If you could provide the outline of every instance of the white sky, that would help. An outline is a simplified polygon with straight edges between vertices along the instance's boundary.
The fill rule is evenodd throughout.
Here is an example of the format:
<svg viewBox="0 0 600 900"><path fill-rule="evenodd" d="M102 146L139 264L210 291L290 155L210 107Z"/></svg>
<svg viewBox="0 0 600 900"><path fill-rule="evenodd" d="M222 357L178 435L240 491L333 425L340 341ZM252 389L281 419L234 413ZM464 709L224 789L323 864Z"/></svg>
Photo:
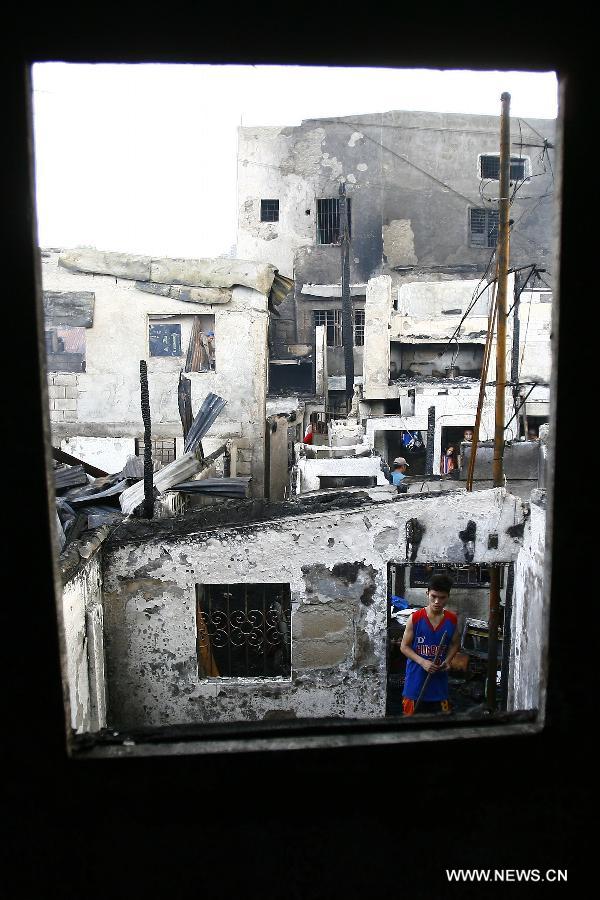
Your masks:
<svg viewBox="0 0 600 900"><path fill-rule="evenodd" d="M36 178L39 243L41 247L91 247L160 256L207 257L228 253L236 238L237 211L236 194L237 126L242 125L296 125L303 119L381 112L395 109L500 115L500 93L511 93L511 116L554 119L557 114L557 83L554 73L488 72L317 67L38 63L33 66Z"/></svg>

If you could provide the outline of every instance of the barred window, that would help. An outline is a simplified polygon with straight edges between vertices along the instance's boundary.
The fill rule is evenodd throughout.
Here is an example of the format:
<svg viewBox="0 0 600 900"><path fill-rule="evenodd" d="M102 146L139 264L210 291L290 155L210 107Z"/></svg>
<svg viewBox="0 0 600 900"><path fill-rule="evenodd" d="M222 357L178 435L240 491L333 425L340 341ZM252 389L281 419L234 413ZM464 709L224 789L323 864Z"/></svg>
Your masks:
<svg viewBox="0 0 600 900"><path fill-rule="evenodd" d="M500 174L500 160L499 155L489 154L491 155L481 155L481 178L486 179L499 180ZM526 176L526 159L519 157L510 157L509 179L512 181L523 180Z"/></svg>
<svg viewBox="0 0 600 900"><path fill-rule="evenodd" d="M354 312L354 346L364 346L365 322L365 309L356 309Z"/></svg>
<svg viewBox="0 0 600 900"><path fill-rule="evenodd" d="M323 198L317 200L317 240L318 244L340 244L340 213L339 198ZM350 237L351 235L351 200L347 197L348 227Z"/></svg>
<svg viewBox="0 0 600 900"><path fill-rule="evenodd" d="M196 637L198 672L199 678L222 677L250 677L254 678L287 677L291 675L290 637L291 601L289 584L196 584Z"/></svg>
<svg viewBox="0 0 600 900"><path fill-rule="evenodd" d="M152 457L153 461L159 461L164 465L174 460L176 452L175 443L175 438L171 439L160 439L152 440ZM135 455L139 457L144 457L144 443L143 439L135 439Z"/></svg>
<svg viewBox="0 0 600 900"><path fill-rule="evenodd" d="M315 327L321 325L325 325L327 334L327 346L338 347L343 346L342 319L342 310L317 310L313 311ZM356 309L354 312L354 346L364 346L365 313L364 309Z"/></svg>
<svg viewBox="0 0 600 900"><path fill-rule="evenodd" d="M275 222L279 221L279 199L261 199L261 222Z"/></svg>
<svg viewBox="0 0 600 900"><path fill-rule="evenodd" d="M470 245L476 247L493 248L497 245L498 236L499 214L497 209L486 209L472 208L469 210L470 218L469 225L470 241Z"/></svg>

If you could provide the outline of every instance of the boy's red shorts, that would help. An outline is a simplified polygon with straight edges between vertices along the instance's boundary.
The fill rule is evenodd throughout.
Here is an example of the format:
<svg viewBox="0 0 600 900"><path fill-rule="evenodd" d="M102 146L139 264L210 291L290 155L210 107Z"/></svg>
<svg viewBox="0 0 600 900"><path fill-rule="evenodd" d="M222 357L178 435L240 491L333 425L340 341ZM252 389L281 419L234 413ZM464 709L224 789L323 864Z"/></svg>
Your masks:
<svg viewBox="0 0 600 900"><path fill-rule="evenodd" d="M448 700L443 700L439 701L421 701L418 712L434 712L450 713L450 705ZM403 698L402 703L403 715L406 716L414 715L415 709L415 701L408 698Z"/></svg>

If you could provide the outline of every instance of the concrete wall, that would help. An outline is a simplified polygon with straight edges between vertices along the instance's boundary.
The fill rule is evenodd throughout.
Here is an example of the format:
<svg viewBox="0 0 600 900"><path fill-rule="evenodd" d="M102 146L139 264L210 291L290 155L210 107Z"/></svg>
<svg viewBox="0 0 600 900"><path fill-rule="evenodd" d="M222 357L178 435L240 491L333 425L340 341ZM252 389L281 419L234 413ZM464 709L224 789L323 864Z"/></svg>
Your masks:
<svg viewBox="0 0 600 900"><path fill-rule="evenodd" d="M523 546L517 556L515 567L515 576L511 627L512 637L509 670L508 710L540 708L546 680L546 665L542 657L547 645L547 620L548 610L544 587L544 559L546 522L545 505L542 491L531 497L531 513L525 529Z"/></svg>
<svg viewBox="0 0 600 900"><path fill-rule="evenodd" d="M66 646L67 674L71 712L71 726L77 734L98 730L106 726L106 708L102 595L101 553L96 553L64 584L62 596L62 611Z"/></svg>
<svg viewBox="0 0 600 900"><path fill-rule="evenodd" d="M414 500L375 489L355 508L342 508L209 531L195 530L189 522L179 535L156 522L153 538L145 525L132 520L104 553L104 608L110 705L109 722L113 728L186 722L311 716L377 717L385 714L386 673L385 652L388 561L403 562L414 547L406 541L406 522L417 519L424 531L420 543L414 546L415 562L465 562L465 545L460 535L470 520L476 523L474 561L507 562L514 558L522 541L508 530L523 520L522 503L501 489L469 494L450 494ZM196 651L195 586L199 584L289 583L292 603L292 673L290 679L199 679ZM487 549L490 528L498 535L498 549Z"/></svg>
<svg viewBox="0 0 600 900"><path fill-rule="evenodd" d="M325 284L339 281L339 247L316 245L316 197L336 197L339 182L344 180L351 203L352 234L351 255L351 282L357 284L387 270L401 281L408 268L411 279L431 267L469 267L481 274L489 261L490 249L469 246L469 207L481 208L479 158L482 153L498 154L499 117L492 116L394 111L324 120L305 120L300 126L276 128L243 127L238 130L238 225L237 248L240 257L272 262L286 275L299 281ZM540 143L539 133L554 141L555 120L528 120L528 124L514 119L511 123L511 152L528 157L532 177L516 195L510 213L519 224L511 236L511 264L524 265L535 259L540 266L550 259L552 227L552 175L538 163L538 151L519 147L519 142ZM260 223L260 199L280 199L280 214L278 223ZM486 197L498 197L498 181L485 181Z"/></svg>
<svg viewBox="0 0 600 900"><path fill-rule="evenodd" d="M140 408L139 360L147 360L153 438L182 437L177 398L178 373L184 366L187 347L184 342L181 357L149 357L148 336L148 317L173 315L173 321L190 321L194 313L215 315L216 371L186 373L192 383L192 408L195 415L206 395L211 391L225 398L227 405L210 430L203 446L208 454L230 437L238 446L238 475L252 475L251 492L257 496L262 495L264 479L264 435L267 364L267 297L250 287L235 286L230 302L211 305L186 302L137 290L134 280L73 272L58 266L58 252L47 252L42 260L44 288L55 291L92 290L95 295L94 325L86 330L86 373L53 374L48 377L51 388L70 390L69 409L51 409L53 441L59 442L69 438L71 454L77 446L83 459L107 471L119 471L131 451L131 439L144 437ZM84 439L97 439L86 445Z"/></svg>
<svg viewBox="0 0 600 900"><path fill-rule="evenodd" d="M376 484L383 486L389 484L382 471L380 458L376 456L359 457L350 456L343 458L321 458L311 459L304 457L300 457L297 464L299 473L298 493L320 490L320 476L339 477L360 477L369 476L377 478Z"/></svg>

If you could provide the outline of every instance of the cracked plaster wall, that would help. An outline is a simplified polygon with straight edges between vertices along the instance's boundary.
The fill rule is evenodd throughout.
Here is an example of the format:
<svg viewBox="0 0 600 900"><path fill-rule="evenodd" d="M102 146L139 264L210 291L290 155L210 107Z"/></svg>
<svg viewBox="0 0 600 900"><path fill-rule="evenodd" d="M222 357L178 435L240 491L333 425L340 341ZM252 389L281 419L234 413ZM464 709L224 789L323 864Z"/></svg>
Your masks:
<svg viewBox="0 0 600 900"><path fill-rule="evenodd" d="M191 534L176 539L158 536L151 543L115 545L104 549L104 607L111 728L221 720L252 720L273 717L376 717L384 715L386 686L385 653L387 562L406 559L406 522L416 518L425 530L416 555L416 562L465 562L465 545L459 534L472 519L476 524L475 561L512 561L522 541L507 534L507 529L523 519L521 502L501 489L465 494L449 494L427 499L388 498L357 509L334 511ZM289 583L292 597L292 677L262 680L227 679L199 680L196 661L195 584L262 583ZM486 537L491 526L499 535L498 549L489 550Z"/></svg>

